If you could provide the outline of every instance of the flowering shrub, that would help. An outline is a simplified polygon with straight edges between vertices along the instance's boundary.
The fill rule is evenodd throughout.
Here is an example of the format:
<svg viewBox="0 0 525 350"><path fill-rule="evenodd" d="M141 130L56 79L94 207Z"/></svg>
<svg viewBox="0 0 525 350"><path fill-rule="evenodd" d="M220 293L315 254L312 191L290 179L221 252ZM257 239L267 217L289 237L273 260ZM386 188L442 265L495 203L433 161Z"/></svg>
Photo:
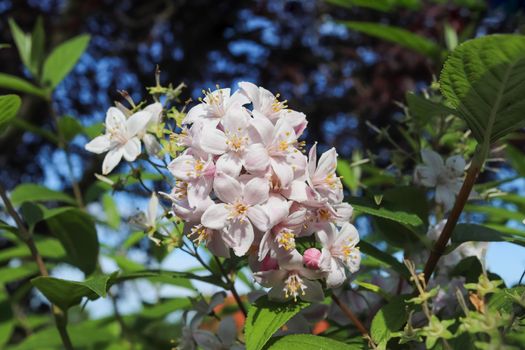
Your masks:
<svg viewBox="0 0 525 350"><path fill-rule="evenodd" d="M525 86L525 38L518 35L492 35L465 42L449 53L439 78L420 94L408 94L396 127L407 141L399 145L388 130L366 123L390 147L388 161L376 155L354 150L351 161L338 158L337 149L304 143L308 123L306 115L290 108L280 96L249 82L240 82L236 91L225 88L206 91L196 105L179 101L185 84L162 86L158 69L155 86L147 88L149 96L139 103L122 90L123 101L108 109L103 125L86 128L66 117L58 117L56 141L64 150L74 196L34 184L22 184L9 192L0 185L6 215L0 229L11 250L0 253L0 261L9 261L10 270L0 276L9 293L0 295L0 329L0 344L19 350L39 346L50 348L150 348L173 346L179 349L288 349L298 345L308 349L461 349L521 349L524 344L525 290L522 284L508 286L484 263L488 242L503 241L525 245L522 218L525 201L501 186L514 180L515 176L492 179L490 163L503 160L523 177L523 153L506 144L511 135L522 136ZM78 59L90 38L79 36L61 45L47 57L41 71L28 68L37 86L11 77L9 88L26 91L51 101L52 91ZM49 305L58 331L46 327L41 319L27 320L14 300L27 292L11 293L12 283L38 275L25 285L36 287ZM96 184L84 191L75 179L67 145L77 135L92 158L102 155ZM138 314L122 315L117 297L128 292L136 281L147 282L137 288L140 297L155 293ZM101 298L111 299L113 314L102 320L85 320L80 304ZM21 106L17 95L0 96L1 123L9 123ZM142 210L129 216L115 203L116 194L127 193ZM55 277L56 266L74 266L87 277L81 281ZM22 33L13 26L23 56L40 37ZM109 232L125 232L124 240L116 244L99 244ZM147 258L141 263L131 258L141 244ZM27 331L26 341L18 342L16 329ZM168 297L163 293L166 286L179 288ZM200 266L187 269L187 257ZM415 35L396 28L398 35ZM214 286L208 292L199 283Z"/></svg>

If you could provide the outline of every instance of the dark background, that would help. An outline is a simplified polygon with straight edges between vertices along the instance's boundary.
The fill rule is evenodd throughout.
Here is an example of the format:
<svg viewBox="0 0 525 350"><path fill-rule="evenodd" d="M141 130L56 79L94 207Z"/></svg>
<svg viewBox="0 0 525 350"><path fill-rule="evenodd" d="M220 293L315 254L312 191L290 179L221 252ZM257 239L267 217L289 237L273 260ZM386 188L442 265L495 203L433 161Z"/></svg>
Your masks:
<svg viewBox="0 0 525 350"><path fill-rule="evenodd" d="M425 88L439 72L442 62L426 58L407 49L348 30L336 21L345 19L380 22L399 26L432 39L444 47L443 26L446 21L464 38L495 32L514 32L524 20L525 1L427 1L416 11L401 8L389 13L360 8L343 8L320 1L292 1L280 0L258 1L151 0L147 1L73 0L0 0L0 42L13 44L7 21L12 16L25 31L31 30L38 16L44 18L47 50L70 37L82 33L89 33L92 37L88 50L74 70L55 92L53 107L35 97L25 96L20 115L35 125L51 128L50 107L55 108L60 115L73 115L85 126L102 121L106 110L119 96L116 90L128 90L137 101L145 96L145 86L153 86L155 64L161 67L163 83L187 83L183 99L199 97L201 89L219 84L223 87L235 87L238 81L249 80L281 94L292 108L306 113L309 121L307 143L319 140L321 147L336 146L342 157L349 157L354 148L369 149L379 156L379 162L388 160L388 153L364 121L369 121L378 126L388 126L402 111L393 101L403 101L405 92ZM18 129L11 129L0 138L0 176L9 188L23 182L41 182L54 188L71 184L65 169L63 152L47 140ZM100 166L82 149L86 140L81 138L72 144L74 166L82 187L87 188L94 179L92 175ZM1 72L27 77L14 46L0 51ZM401 143L403 138L392 130Z"/></svg>

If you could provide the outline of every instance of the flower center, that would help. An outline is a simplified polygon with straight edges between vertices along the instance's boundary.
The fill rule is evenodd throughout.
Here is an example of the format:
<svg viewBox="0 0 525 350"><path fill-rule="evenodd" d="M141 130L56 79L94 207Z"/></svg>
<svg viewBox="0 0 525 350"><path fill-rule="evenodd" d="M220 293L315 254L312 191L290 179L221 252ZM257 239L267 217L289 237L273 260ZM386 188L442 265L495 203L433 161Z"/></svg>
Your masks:
<svg viewBox="0 0 525 350"><path fill-rule="evenodd" d="M277 94L272 104L271 103L271 108L274 113L280 112L282 110L287 108L287 100L281 101L277 100L280 96L280 94Z"/></svg>
<svg viewBox="0 0 525 350"><path fill-rule="evenodd" d="M174 197L180 200L182 200L186 198L187 196L188 184L187 182L179 181L178 181L175 186L173 190Z"/></svg>
<svg viewBox="0 0 525 350"><path fill-rule="evenodd" d="M317 211L318 217L320 221L330 221L332 217L332 215L328 209L322 208Z"/></svg>
<svg viewBox="0 0 525 350"><path fill-rule="evenodd" d="M210 233L208 229L201 224L200 224L191 228L190 234L187 236L189 237L198 245L199 245L204 242L209 238Z"/></svg>
<svg viewBox="0 0 525 350"><path fill-rule="evenodd" d="M229 219L235 219L244 220L246 216L247 212L249 208L247 205L240 201L236 201L235 203L231 204L229 204L230 214Z"/></svg>
<svg viewBox="0 0 525 350"><path fill-rule="evenodd" d="M287 251L289 251L295 248L296 247L295 242L295 237L294 233L290 230L286 228L284 228L277 234L276 238L279 248L283 248Z"/></svg>
<svg viewBox="0 0 525 350"><path fill-rule="evenodd" d="M108 128L107 131L110 135L110 139L117 142L119 145L123 145L127 143L128 139L126 138L125 133L122 127L118 126L110 128Z"/></svg>
<svg viewBox="0 0 525 350"><path fill-rule="evenodd" d="M332 173L328 175L327 175L325 179L324 178L324 183L330 187L332 189L336 189L341 187L341 184L338 177L334 175L336 174Z"/></svg>
<svg viewBox="0 0 525 350"><path fill-rule="evenodd" d="M242 151L249 140L248 137L245 136L240 133L241 129L240 129L235 133L228 133L227 136L227 140L226 142L231 151L237 152Z"/></svg>
<svg viewBox="0 0 525 350"><path fill-rule="evenodd" d="M292 297L296 303L298 295L305 295L305 289L307 288L298 274L294 272L290 274L285 281L285 285L283 289L286 298Z"/></svg>

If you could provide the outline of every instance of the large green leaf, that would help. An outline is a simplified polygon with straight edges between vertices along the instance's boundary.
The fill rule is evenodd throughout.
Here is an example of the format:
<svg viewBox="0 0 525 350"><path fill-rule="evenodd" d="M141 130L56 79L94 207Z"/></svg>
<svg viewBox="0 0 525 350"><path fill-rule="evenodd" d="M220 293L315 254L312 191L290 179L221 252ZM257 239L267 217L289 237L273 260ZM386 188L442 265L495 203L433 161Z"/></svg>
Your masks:
<svg viewBox="0 0 525 350"><path fill-rule="evenodd" d="M81 35L68 40L57 47L56 47L47 58L44 63L42 74L42 83L49 85L51 89L55 88L66 76L71 71L86 49L90 39L90 35Z"/></svg>
<svg viewBox="0 0 525 350"><path fill-rule="evenodd" d="M379 349L385 349L388 341L392 336L392 334L400 329L406 322L408 317L405 308L405 301L408 296L397 296L392 299L377 312L372 321L370 331L371 336L373 341L377 344Z"/></svg>
<svg viewBox="0 0 525 350"><path fill-rule="evenodd" d="M76 266L88 275L95 271L98 262L99 244L95 224L92 218L84 212L78 209L72 209L50 218L46 220L48 226L51 233L59 239L63 246L67 254L67 258L70 263Z"/></svg>
<svg viewBox="0 0 525 350"><path fill-rule="evenodd" d="M38 250L41 256L48 258L57 259L63 258L65 256L65 252L63 248L59 242L54 239L37 239L35 243ZM21 258L30 257L31 253L29 249L25 244L20 242L20 244L16 246L4 249L0 251L0 263L12 259L17 258Z"/></svg>
<svg viewBox="0 0 525 350"><path fill-rule="evenodd" d="M525 109L525 47L525 36L513 35L491 35L468 41L458 46L448 58L441 73L440 81L441 91L451 106L457 109L457 114L464 119L478 142L487 145L497 140L511 132L525 126L525 119L523 113Z"/></svg>
<svg viewBox="0 0 525 350"><path fill-rule="evenodd" d="M402 28L382 24L374 22L366 22L344 21L341 23L353 30L381 39L388 41L413 50L417 52L430 57L434 57L438 56L441 50L437 44L431 40Z"/></svg>
<svg viewBox="0 0 525 350"><path fill-rule="evenodd" d="M310 304L304 302L284 303L279 303L270 301L265 297L260 297L249 310L245 325L246 350L261 350L273 334L303 308Z"/></svg>
<svg viewBox="0 0 525 350"><path fill-rule="evenodd" d="M482 225L474 224L462 224L464 223L456 225L451 238L451 243L461 243L470 241L485 242L490 242L507 241L512 243L521 244L521 245L525 244L525 238L521 237L515 237L505 232L501 232L493 228Z"/></svg>
<svg viewBox="0 0 525 350"><path fill-rule="evenodd" d="M20 107L21 102L20 98L16 95L5 95L0 97L0 133L4 128L16 115Z"/></svg>
<svg viewBox="0 0 525 350"><path fill-rule="evenodd" d="M27 93L47 99L47 94L45 90L40 88L25 80L15 76L7 74L0 73L0 87L2 88L14 90L20 92Z"/></svg>
<svg viewBox="0 0 525 350"><path fill-rule="evenodd" d="M330 338L306 334L294 334L279 338L268 347L269 350L288 350L292 349L309 350L355 350L362 349L362 345L358 344L350 345Z"/></svg>
<svg viewBox="0 0 525 350"><path fill-rule="evenodd" d="M12 191L11 195L11 199L14 205L17 206L25 202L42 201L57 201L64 202L72 204L76 203L72 197L68 195L63 192L51 190L46 187L39 185L31 183L23 184L18 186Z"/></svg>
<svg viewBox="0 0 525 350"><path fill-rule="evenodd" d="M364 214L375 216L397 222L403 224L414 226L418 226L423 224L423 222L418 215L410 213L403 211L399 211L389 210L383 207L378 206L374 204L361 199L352 198L349 202L355 210Z"/></svg>
<svg viewBox="0 0 525 350"><path fill-rule="evenodd" d="M109 282L112 277L111 275L98 275L90 278L83 282L70 281L52 277L38 277L31 280L31 283L43 293L50 302L60 307L61 309L66 310L71 307L79 304L84 297L86 297L91 300L106 296L109 286Z"/></svg>
<svg viewBox="0 0 525 350"><path fill-rule="evenodd" d="M409 92L405 95L410 114L417 121L424 124L432 118L439 116L444 116L452 114L456 111L447 107L440 103L432 101L423 97L412 92Z"/></svg>
<svg viewBox="0 0 525 350"><path fill-rule="evenodd" d="M362 7L384 12L388 12L398 7L402 7L414 10L419 8L421 4L420 0L359 0L327 0L328 3L339 6L351 9L355 7Z"/></svg>

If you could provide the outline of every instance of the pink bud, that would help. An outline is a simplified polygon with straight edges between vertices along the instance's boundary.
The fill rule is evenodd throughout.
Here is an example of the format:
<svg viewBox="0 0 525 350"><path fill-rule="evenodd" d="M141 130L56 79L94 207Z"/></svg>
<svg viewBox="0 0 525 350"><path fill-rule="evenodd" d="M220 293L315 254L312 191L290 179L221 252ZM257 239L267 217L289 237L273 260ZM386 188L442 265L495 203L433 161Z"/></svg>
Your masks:
<svg viewBox="0 0 525 350"><path fill-rule="evenodd" d="M261 264L261 271L277 270L279 268L278 263L276 259L272 258L268 255L263 259L263 260Z"/></svg>
<svg viewBox="0 0 525 350"><path fill-rule="evenodd" d="M318 269L320 260L322 254L320 250L316 248L309 248L304 252L303 259L305 265L309 268L314 269Z"/></svg>

